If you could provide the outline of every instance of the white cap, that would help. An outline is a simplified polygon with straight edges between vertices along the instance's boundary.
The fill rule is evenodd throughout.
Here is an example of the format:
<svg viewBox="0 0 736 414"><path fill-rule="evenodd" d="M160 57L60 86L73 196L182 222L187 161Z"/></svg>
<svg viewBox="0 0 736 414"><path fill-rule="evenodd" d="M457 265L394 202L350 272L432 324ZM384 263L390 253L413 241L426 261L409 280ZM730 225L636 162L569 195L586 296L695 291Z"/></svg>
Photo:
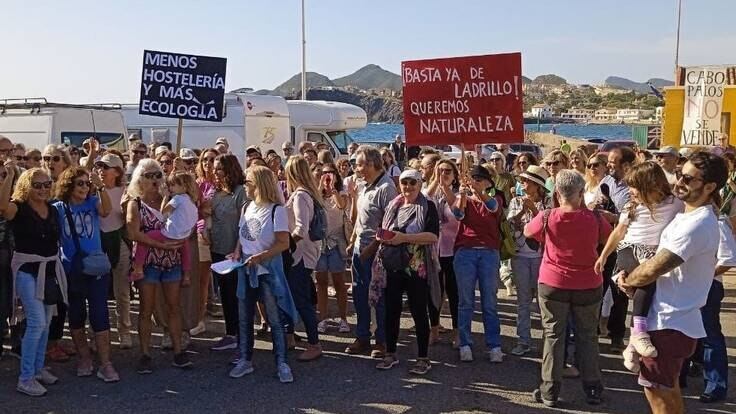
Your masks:
<svg viewBox="0 0 736 414"><path fill-rule="evenodd" d="M406 178L416 179L418 182L422 182L422 174L420 171L413 169L405 169L400 175L399 180L402 180Z"/></svg>
<svg viewBox="0 0 736 414"><path fill-rule="evenodd" d="M192 149L186 148L181 148L179 154L179 158L184 159L182 160L191 159L197 159L197 155L196 154Z"/></svg>

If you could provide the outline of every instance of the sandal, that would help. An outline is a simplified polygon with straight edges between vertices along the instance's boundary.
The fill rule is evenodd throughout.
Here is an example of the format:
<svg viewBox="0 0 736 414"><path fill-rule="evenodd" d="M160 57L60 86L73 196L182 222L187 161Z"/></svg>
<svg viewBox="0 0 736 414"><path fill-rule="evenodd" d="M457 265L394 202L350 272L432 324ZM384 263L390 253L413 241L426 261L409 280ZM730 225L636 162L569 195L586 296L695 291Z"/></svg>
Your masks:
<svg viewBox="0 0 736 414"><path fill-rule="evenodd" d="M92 375L94 370L93 362L91 360L83 361L85 360L80 360L77 367L77 377L87 377Z"/></svg>
<svg viewBox="0 0 736 414"><path fill-rule="evenodd" d="M428 358L418 358L415 364L409 372L416 375L423 375L427 374L429 370L431 370L432 366Z"/></svg>
<svg viewBox="0 0 736 414"><path fill-rule="evenodd" d="M393 354L386 354L382 360L383 361L379 362L376 366L376 369L383 370L389 370L400 363L397 357Z"/></svg>

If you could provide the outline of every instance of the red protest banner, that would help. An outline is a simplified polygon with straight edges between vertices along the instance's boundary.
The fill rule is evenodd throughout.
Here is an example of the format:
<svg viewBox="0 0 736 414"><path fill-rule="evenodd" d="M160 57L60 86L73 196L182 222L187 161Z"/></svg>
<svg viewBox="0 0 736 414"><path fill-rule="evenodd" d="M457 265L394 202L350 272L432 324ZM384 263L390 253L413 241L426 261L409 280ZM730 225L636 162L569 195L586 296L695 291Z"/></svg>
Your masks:
<svg viewBox="0 0 736 414"><path fill-rule="evenodd" d="M468 144L524 142L521 67L521 53L502 54L407 61L402 63L404 123L407 145Z"/></svg>

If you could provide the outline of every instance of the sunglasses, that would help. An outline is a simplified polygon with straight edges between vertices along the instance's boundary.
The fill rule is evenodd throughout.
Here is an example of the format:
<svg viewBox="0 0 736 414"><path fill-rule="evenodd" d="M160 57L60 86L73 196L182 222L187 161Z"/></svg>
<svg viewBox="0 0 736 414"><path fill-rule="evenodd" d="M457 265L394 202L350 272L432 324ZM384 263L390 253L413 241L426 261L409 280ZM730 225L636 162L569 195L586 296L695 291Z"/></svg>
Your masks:
<svg viewBox="0 0 736 414"><path fill-rule="evenodd" d="M111 167L104 163L97 163L96 162L95 167L99 169L107 170L114 167Z"/></svg>
<svg viewBox="0 0 736 414"><path fill-rule="evenodd" d="M589 169L593 169L598 167L599 165L600 167L600 163L596 162L591 163L587 164L587 168Z"/></svg>
<svg viewBox="0 0 736 414"><path fill-rule="evenodd" d="M547 167L552 166L558 166L560 165L560 161L554 161L550 162L546 162L545 164Z"/></svg>
<svg viewBox="0 0 736 414"><path fill-rule="evenodd" d="M494 162L498 162L503 161L503 159L499 157L493 157L489 159Z"/></svg>
<svg viewBox="0 0 736 414"><path fill-rule="evenodd" d="M15 149L11 148L9 149L0 149L0 154L7 154Z"/></svg>
<svg viewBox="0 0 736 414"><path fill-rule="evenodd" d="M188 165L191 165L195 163L196 161L196 159L183 159L183 162Z"/></svg>
<svg viewBox="0 0 736 414"><path fill-rule="evenodd" d="M163 178L163 173L159 171L157 172L151 172L143 174L144 178L151 180L156 179L154 180L159 180Z"/></svg>
<svg viewBox="0 0 736 414"><path fill-rule="evenodd" d="M159 163L163 165L173 165L173 160L169 159L164 159L159 161Z"/></svg>
<svg viewBox="0 0 736 414"><path fill-rule="evenodd" d="M61 161L62 157L57 155L58 156L44 156L42 157L43 161L47 162L54 161L52 162L57 162Z"/></svg>
<svg viewBox="0 0 736 414"><path fill-rule="evenodd" d="M30 158L29 157L25 156L15 156L16 161L26 161Z"/></svg>
<svg viewBox="0 0 736 414"><path fill-rule="evenodd" d="M685 185L689 185L692 181L704 181L702 178L696 177L686 174L681 174L678 179L678 181L682 181Z"/></svg>
<svg viewBox="0 0 736 414"><path fill-rule="evenodd" d="M137 155L146 155L147 151L145 150L133 150L133 153Z"/></svg>
<svg viewBox="0 0 736 414"><path fill-rule="evenodd" d="M91 187L92 184L91 181L87 180L77 180L74 182L76 187Z"/></svg>
<svg viewBox="0 0 736 414"><path fill-rule="evenodd" d="M405 180L401 180L400 183L402 185L413 186L417 184L417 180L415 179L403 179Z"/></svg>
<svg viewBox="0 0 736 414"><path fill-rule="evenodd" d="M38 182L32 182L31 185L33 189L37 190L46 189L50 189L52 186L53 182L49 180L50 181Z"/></svg>

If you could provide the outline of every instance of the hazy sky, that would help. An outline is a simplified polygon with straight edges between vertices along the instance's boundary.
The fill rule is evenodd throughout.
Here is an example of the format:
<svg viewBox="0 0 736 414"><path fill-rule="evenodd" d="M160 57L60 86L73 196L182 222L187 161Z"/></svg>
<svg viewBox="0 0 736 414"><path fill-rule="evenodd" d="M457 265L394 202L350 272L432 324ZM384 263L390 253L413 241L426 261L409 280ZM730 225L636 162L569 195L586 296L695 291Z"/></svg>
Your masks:
<svg viewBox="0 0 736 414"><path fill-rule="evenodd" d="M502 1L481 0L307 0L307 68L333 78L346 75L371 62L398 74L401 60L514 51L522 51L524 75L532 77L548 73L558 74L575 83L600 83L606 76L617 75L641 82L651 77L673 78L676 0L623 0L609 1L567 0L547 1L529 0ZM238 87L273 88L300 70L300 0L144 1L28 1L0 0L0 97L46 97L55 101L82 103L93 102L137 102L143 50L147 49L228 57L227 91ZM732 24L736 9L735 0L684 0L680 64L736 63L736 27Z"/></svg>

